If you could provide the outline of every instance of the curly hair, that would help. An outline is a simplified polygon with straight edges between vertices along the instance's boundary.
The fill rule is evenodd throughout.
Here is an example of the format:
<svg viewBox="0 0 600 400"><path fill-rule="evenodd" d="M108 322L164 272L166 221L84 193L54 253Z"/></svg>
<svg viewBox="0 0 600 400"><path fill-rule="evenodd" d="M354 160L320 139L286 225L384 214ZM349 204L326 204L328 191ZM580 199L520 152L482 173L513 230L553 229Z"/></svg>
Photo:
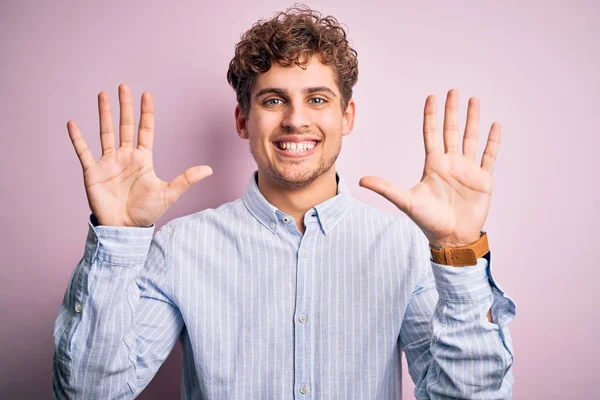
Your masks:
<svg viewBox="0 0 600 400"><path fill-rule="evenodd" d="M335 72L337 85L341 95L342 111L345 111L352 96L353 88L358 78L357 52L349 45L345 31L333 16L322 17L320 13L302 4L297 4L283 12L279 12L269 20L259 20L243 35L235 47L235 54L229 65L227 76L228 82L236 92L237 101L246 119L250 110L250 95L258 75L269 70L274 60L286 68L294 64L305 69L312 54L318 55L323 64L332 65Z"/></svg>

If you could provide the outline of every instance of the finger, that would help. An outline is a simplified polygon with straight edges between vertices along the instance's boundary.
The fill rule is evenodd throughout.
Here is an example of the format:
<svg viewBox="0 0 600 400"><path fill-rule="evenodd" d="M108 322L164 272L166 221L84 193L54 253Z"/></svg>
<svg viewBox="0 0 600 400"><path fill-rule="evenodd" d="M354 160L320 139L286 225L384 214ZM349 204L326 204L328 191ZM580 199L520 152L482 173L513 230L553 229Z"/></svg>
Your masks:
<svg viewBox="0 0 600 400"><path fill-rule="evenodd" d="M458 92L456 89L452 89L448 92L445 104L445 110L443 128L444 150L446 152L456 152L458 147L458 124L457 120L458 116Z"/></svg>
<svg viewBox="0 0 600 400"><path fill-rule="evenodd" d="M152 152L154 136L154 105L152 97L149 92L144 92L142 95L141 102L140 121L138 133L138 149L142 148Z"/></svg>
<svg viewBox="0 0 600 400"><path fill-rule="evenodd" d="M102 151L102 156L103 156L114 151L115 140L114 135L113 124L109 97L108 93L103 91L98 94L98 105L100 125L100 135Z"/></svg>
<svg viewBox="0 0 600 400"><path fill-rule="evenodd" d="M359 185L375 192L386 198L398 207L402 211L407 214L410 212L411 205L410 204L410 191L405 191L400 189L388 181L378 177L372 176L365 176L359 181Z"/></svg>
<svg viewBox="0 0 600 400"><path fill-rule="evenodd" d="M84 172L93 165L96 163L93 156L81 134L79 129L74 121L68 121L67 126L68 132L74 148L82 166Z"/></svg>
<svg viewBox="0 0 600 400"><path fill-rule="evenodd" d="M491 127L487 142L482 158L481 167L485 170L492 174L497 156L500 142L501 132L501 126L499 122L494 122Z"/></svg>
<svg viewBox="0 0 600 400"><path fill-rule="evenodd" d="M122 83L119 87L120 120L120 146L134 149L133 148L133 143L135 131L134 113L131 93L129 87Z"/></svg>
<svg viewBox="0 0 600 400"><path fill-rule="evenodd" d="M167 184L168 191L167 195L168 201L172 204L195 183L213 174L212 169L208 166L203 165L190 168Z"/></svg>
<svg viewBox="0 0 600 400"><path fill-rule="evenodd" d="M437 122L436 99L434 95L429 95L426 100L424 109L423 132L424 137L425 151L426 155L433 151L438 150L439 142L437 130Z"/></svg>
<svg viewBox="0 0 600 400"><path fill-rule="evenodd" d="M466 126L462 146L464 155L471 160L475 160L477 147L479 123L480 111L480 103L478 99L474 97L471 97L468 104Z"/></svg>

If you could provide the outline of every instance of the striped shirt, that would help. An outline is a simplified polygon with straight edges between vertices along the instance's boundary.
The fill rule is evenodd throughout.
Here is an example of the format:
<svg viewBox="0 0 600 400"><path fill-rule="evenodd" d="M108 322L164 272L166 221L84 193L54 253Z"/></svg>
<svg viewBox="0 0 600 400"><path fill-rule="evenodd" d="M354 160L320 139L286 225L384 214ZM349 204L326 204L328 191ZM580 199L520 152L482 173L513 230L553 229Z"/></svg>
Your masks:
<svg viewBox="0 0 600 400"><path fill-rule="evenodd" d="M404 214L394 216L354 199L339 174L337 195L310 209L304 216L305 234L298 231L294 219L269 203L259 190L254 172L241 199L172 220L153 235L153 228L96 226L91 214L84 255L73 271L55 323L53 391L55 398L100 399L128 399L136 396L146 387L179 339L183 350L182 399L401 399L402 351L406 356L417 399L466 398L491 399L512 398L513 347L507 324L515 315L515 304L492 279L490 253L472 266L457 268L433 263L425 234ZM493 324L485 317L491 307Z"/></svg>

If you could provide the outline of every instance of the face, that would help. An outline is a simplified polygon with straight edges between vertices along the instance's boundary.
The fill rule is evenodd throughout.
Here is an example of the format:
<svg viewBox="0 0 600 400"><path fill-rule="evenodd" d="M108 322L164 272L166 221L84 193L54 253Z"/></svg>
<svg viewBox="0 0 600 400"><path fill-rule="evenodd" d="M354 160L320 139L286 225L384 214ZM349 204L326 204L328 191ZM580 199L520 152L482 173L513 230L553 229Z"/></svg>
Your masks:
<svg viewBox="0 0 600 400"><path fill-rule="evenodd" d="M257 164L260 174L278 185L290 188L297 188L307 186L332 168L341 150L342 137L350 133L353 127L355 105L352 99L343 113L341 107L341 94L336 84L335 73L331 66L323 65L314 55L304 70L296 65L285 68L274 62L269 71L258 76L250 96L250 111L246 120L238 105L235 112L237 129L240 137L249 140L250 150Z"/></svg>

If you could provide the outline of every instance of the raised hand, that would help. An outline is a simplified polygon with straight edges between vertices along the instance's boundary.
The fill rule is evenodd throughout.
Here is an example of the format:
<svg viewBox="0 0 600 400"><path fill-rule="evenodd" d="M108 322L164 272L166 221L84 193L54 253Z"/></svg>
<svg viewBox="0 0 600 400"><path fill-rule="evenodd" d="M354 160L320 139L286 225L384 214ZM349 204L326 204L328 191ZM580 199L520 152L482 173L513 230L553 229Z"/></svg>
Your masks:
<svg viewBox="0 0 600 400"><path fill-rule="evenodd" d="M437 127L436 98L432 95L428 96L425 103L423 129L426 157L422 180L410 190L402 190L389 182L377 177L368 176L361 179L359 185L372 190L388 199L411 218L421 229L434 247L457 247L469 244L478 239L488 214L493 185L492 175L500 141L501 125L496 122L492 124L480 165L475 162L479 120L479 100L473 97L469 99L466 125L462 145L462 155L458 151L458 91L454 88L448 92L446 100L443 130L444 148L440 147Z"/></svg>
<svg viewBox="0 0 600 400"><path fill-rule="evenodd" d="M203 165L190 168L170 182L165 182L156 177L153 165L152 155L154 136L154 103L149 91L142 94L137 146L134 147L135 126L132 99L129 88L122 83L119 87L120 121L119 137L120 147L115 149L115 137L109 99L106 92L99 93L98 100L102 157L96 162L87 146L75 121L67 121L67 127L70 138L83 168L85 187L90 208L100 225L149 227L186 191L194 184L212 174L212 168Z"/></svg>

